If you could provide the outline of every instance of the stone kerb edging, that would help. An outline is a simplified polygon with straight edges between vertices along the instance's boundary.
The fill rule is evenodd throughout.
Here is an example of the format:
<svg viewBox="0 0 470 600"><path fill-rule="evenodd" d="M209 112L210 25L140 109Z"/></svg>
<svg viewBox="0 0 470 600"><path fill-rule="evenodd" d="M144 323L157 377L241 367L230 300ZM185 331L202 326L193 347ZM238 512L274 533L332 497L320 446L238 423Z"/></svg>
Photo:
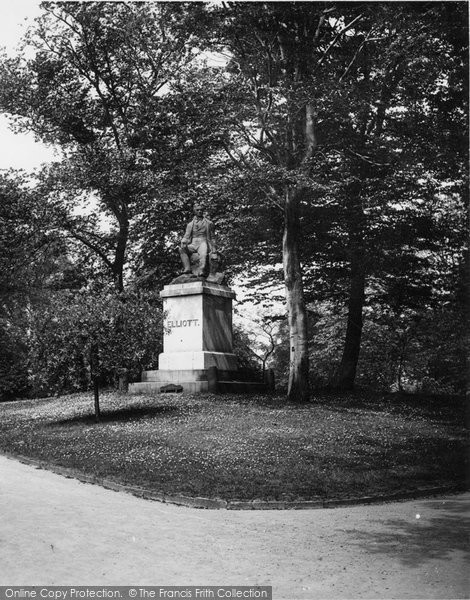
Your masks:
<svg viewBox="0 0 470 600"><path fill-rule="evenodd" d="M322 500L300 501L266 501L257 499L250 501L228 501L217 498L191 497L180 495L167 495L139 487L121 484L101 477L85 474L76 469L61 466L0 450L0 454L10 459L69 478L76 479L83 483L94 484L113 491L125 492L144 499L193 508L206 509L249 510L299 510L344 507L358 505L376 504L437 496L467 491L465 485L437 486L427 488L421 487L411 490L405 490L389 494L351 498Z"/></svg>

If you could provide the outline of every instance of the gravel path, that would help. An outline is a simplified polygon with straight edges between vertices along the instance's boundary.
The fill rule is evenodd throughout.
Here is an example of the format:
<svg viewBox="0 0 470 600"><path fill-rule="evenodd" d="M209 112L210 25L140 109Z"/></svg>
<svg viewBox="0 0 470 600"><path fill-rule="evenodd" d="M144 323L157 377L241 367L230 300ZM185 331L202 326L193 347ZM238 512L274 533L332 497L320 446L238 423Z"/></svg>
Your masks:
<svg viewBox="0 0 470 600"><path fill-rule="evenodd" d="M373 506L297 511L208 511L160 504L62 477L0 456L0 585L272 585L275 599L386 598L470 598L470 579L468 573L469 539L468 535L470 494Z"/></svg>

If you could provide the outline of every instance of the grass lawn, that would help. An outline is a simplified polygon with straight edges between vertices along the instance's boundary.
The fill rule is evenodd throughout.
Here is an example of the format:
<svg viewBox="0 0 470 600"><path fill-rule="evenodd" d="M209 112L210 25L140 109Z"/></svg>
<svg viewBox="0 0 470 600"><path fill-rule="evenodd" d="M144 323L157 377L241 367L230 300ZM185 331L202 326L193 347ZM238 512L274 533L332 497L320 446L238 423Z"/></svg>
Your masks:
<svg viewBox="0 0 470 600"><path fill-rule="evenodd" d="M122 483L144 487L163 493L228 499L307 500L365 496L438 485L464 484L468 468L465 464L467 432L464 426L464 403L459 399L371 394L320 395L308 406L287 405L280 397L227 395L221 396L168 394L157 396L129 396L107 391L101 395L102 423L94 423L92 395L83 393L54 398L0 403L0 449L13 454L44 460Z"/></svg>

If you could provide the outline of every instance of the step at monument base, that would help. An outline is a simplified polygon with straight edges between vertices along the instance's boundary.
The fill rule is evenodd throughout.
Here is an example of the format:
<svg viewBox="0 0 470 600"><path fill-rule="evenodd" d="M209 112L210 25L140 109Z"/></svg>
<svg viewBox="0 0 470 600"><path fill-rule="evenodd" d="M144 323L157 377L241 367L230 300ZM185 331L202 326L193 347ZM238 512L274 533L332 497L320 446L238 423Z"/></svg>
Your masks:
<svg viewBox="0 0 470 600"><path fill-rule="evenodd" d="M168 385L178 385L183 388L183 392L194 393L203 393L209 391L209 385L207 380L205 381L180 381L176 383L173 381L150 381L134 383L129 385L128 393L136 395L141 394L153 394L151 395L162 393L161 388L162 388Z"/></svg>
<svg viewBox="0 0 470 600"><path fill-rule="evenodd" d="M129 394L152 394L161 393L164 386L181 386L184 392L194 393L214 391L209 387L208 373L208 369L186 370L171 370L164 369L160 370L143 371L142 375L142 381L137 383L133 383L129 385ZM243 381L243 375L240 371L218 370L217 375L218 379L217 384L217 392L224 393L238 393L263 392L267 391L267 386L265 383L251 380L245 376Z"/></svg>

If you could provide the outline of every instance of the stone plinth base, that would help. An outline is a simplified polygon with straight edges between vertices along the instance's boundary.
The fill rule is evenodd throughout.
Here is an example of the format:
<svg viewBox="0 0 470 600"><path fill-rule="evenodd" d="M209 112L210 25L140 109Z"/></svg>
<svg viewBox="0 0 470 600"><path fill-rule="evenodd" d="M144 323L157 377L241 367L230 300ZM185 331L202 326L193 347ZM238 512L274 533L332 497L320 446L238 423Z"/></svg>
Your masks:
<svg viewBox="0 0 470 600"><path fill-rule="evenodd" d="M147 382L134 383L129 385L128 393L133 394L155 394L162 393L162 389L169 383L161 382L151 382L147 381ZM207 393L209 390L208 381L186 381L178 384L182 387L184 392L191 393Z"/></svg>
<svg viewBox="0 0 470 600"><path fill-rule="evenodd" d="M142 373L142 382L129 385L129 391L136 394L155 393L160 393L162 388L169 385L181 386L184 391L193 393L202 392L209 392L208 378L206 369L186 369L182 370L160 369L158 370L146 371Z"/></svg>
<svg viewBox="0 0 470 600"><path fill-rule="evenodd" d="M189 370L159 370L147 371L142 374L142 382L129 384L129 393L134 394L153 394L160 393L165 390L166 386L181 386L184 392L195 393L213 392L224 393L260 393L268 391L268 387L266 383L247 380L241 380L242 375L239 371L221 370L217 370L215 380L210 377L208 368Z"/></svg>
<svg viewBox="0 0 470 600"><path fill-rule="evenodd" d="M163 308L165 313L163 353L159 355L159 369L143 372L141 383L129 384L129 393L137 394L185 391L190 393L207 392L230 392L234 393L253 392L266 392L269 388L269 384L248 380L238 369L237 360L233 350L232 325L232 301L235 296L234 292L226 286L204 280L191 280L166 286L161 293L164 304Z"/></svg>
<svg viewBox="0 0 470 600"><path fill-rule="evenodd" d="M232 301L235 295L229 287L203 281L166 285L161 293L165 313L163 351L159 358L159 368L164 369L208 368L212 366L226 368L222 354L231 355L226 360L232 363L230 367L236 369L233 351L232 322ZM194 366L188 366L188 362L194 362Z"/></svg>
<svg viewBox="0 0 470 600"><path fill-rule="evenodd" d="M234 292L226 286L204 280L191 280L186 282L176 283L165 286L161 294L165 316L164 329L163 352L159 356L159 370L143 372L142 382L129 385L130 393L151 393L160 392L162 388L168 385L181 386L185 392L204 392L211 391L207 371L215 366L219 372L236 372L238 368L237 360L233 350L232 325L232 301L235 296Z"/></svg>

